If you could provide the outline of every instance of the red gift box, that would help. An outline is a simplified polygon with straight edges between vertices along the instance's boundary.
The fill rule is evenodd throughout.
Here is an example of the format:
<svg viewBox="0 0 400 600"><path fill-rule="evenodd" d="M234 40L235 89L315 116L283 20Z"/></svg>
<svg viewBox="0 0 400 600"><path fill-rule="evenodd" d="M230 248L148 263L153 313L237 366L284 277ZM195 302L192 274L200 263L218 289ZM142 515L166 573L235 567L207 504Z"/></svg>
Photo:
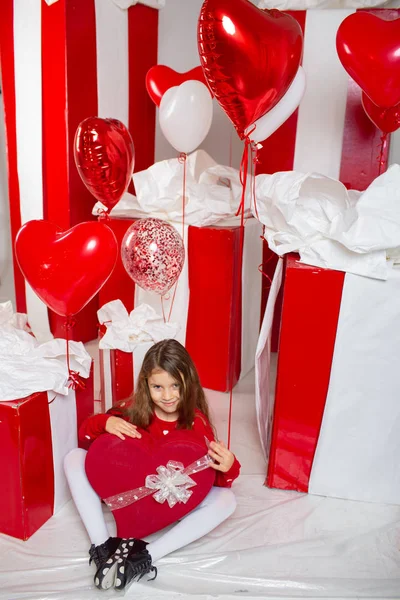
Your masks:
<svg viewBox="0 0 400 600"><path fill-rule="evenodd" d="M81 180L74 162L73 145L76 128L80 122L90 116L120 119L132 131L136 152L136 170L145 169L154 162L155 129L155 108L146 91L145 78L147 71L157 62L158 30L158 10L139 2L125 10L110 2L59 0L50 5L42 0L27 6L13 0L3 0L0 9L0 60L6 124L11 233L13 242L20 226L30 219L48 219L64 229L94 218L91 213L94 199ZM24 281L14 254L14 271L17 311L28 314L34 333L49 333L49 326L55 337L65 337L64 319L46 308ZM71 332L71 339L87 341L97 338L97 297L76 316L76 324Z"/></svg>
<svg viewBox="0 0 400 600"><path fill-rule="evenodd" d="M301 264L297 255L288 255L280 264L275 277L257 354L257 400L260 430L268 464L266 484L271 487L362 501L400 504L400 488L398 484L398 464L400 456L396 426L400 421L398 358L400 350L400 324L397 298L400 293L400 268L389 269L387 281ZM282 272L283 301L276 376L275 393L268 388L271 382L269 341L271 337L272 315Z"/></svg>
<svg viewBox="0 0 400 600"><path fill-rule="evenodd" d="M2 458L0 469L0 532L18 538L26 540L46 522L70 498L68 486L63 471L63 457L72 449L77 446L77 435L78 429L83 420L94 412L93 384L93 372L85 381L85 389L70 390L67 396L43 392L33 394L26 398L10 401L0 402L0 451Z"/></svg>
<svg viewBox="0 0 400 600"><path fill-rule="evenodd" d="M178 339L185 345L196 365L203 387L219 391L226 391L254 366L254 356L259 327L261 304L261 275L258 269L262 258L261 227L254 218L246 221L243 256L240 251L240 227L187 227L187 261L188 265L187 286L184 291L189 298L184 310L187 316ZM131 281L119 259L116 269L99 294L101 306L112 300L120 299L129 312L138 304L138 294L142 293ZM111 383L117 400L125 397L133 378L132 360L119 353L107 355L106 369L111 373L122 375L122 365L127 365L125 383ZM111 219L108 223L121 243L127 228L135 221L127 219ZM153 307L161 315L161 298L152 294ZM171 322L176 321L176 314L172 313ZM147 295L145 301L149 302Z"/></svg>

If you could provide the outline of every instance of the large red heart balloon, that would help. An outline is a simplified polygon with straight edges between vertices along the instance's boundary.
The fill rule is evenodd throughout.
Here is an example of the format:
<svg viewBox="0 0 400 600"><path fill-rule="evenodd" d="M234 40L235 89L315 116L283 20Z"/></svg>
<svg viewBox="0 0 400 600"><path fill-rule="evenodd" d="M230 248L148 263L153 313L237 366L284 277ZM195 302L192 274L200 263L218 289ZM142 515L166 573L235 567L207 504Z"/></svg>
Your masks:
<svg viewBox="0 0 400 600"><path fill-rule="evenodd" d="M76 165L83 182L96 199L100 201L110 210L116 205L128 188L134 168L134 148L132 139L129 132L121 122L115 119L104 119L97 117L90 117L81 122L76 131L74 146L74 153Z"/></svg>
<svg viewBox="0 0 400 600"><path fill-rule="evenodd" d="M207 86L207 83L201 66L196 67L187 72L181 73L177 72L169 67L164 65L154 65L148 72L146 76L146 87L149 95L153 102L158 106L160 106L161 99L165 92L172 87L176 87L189 80L197 80Z"/></svg>
<svg viewBox="0 0 400 600"><path fill-rule="evenodd" d="M186 467L206 454L207 450L204 442L192 431L176 430L161 439L155 440L144 430L141 439L126 438L124 441L113 435L107 434L102 435L90 446L86 459L86 472L90 483L99 496L103 499L144 486L146 477L155 474L157 467L164 466L171 460L180 462ZM213 469L210 468L190 476L197 484L191 488L193 492L187 503L179 503L170 508L167 502L160 504L150 495L122 508L113 511L117 527L117 536L142 538L162 529L180 519L196 507L206 496L214 483L215 473Z"/></svg>
<svg viewBox="0 0 400 600"><path fill-rule="evenodd" d="M364 92L362 95L362 101L363 107L367 115L377 128L381 130L382 132L387 134L395 131L400 128L400 103L390 108L384 108L376 106L368 97Z"/></svg>
<svg viewBox="0 0 400 600"><path fill-rule="evenodd" d="M112 273L118 256L118 243L111 229L104 224L96 221L81 223L66 231L62 231L58 226L47 221L34 220L26 223L19 231L16 237L15 246L17 260L25 279L44 303L57 314L66 317L76 314L93 298Z"/></svg>
<svg viewBox="0 0 400 600"><path fill-rule="evenodd" d="M368 12L356 12L347 17L341 24L337 33L336 45L339 58L347 72L376 105L386 108L392 107L400 102L400 19L389 21L384 20Z"/></svg>
<svg viewBox="0 0 400 600"><path fill-rule="evenodd" d="M200 13L198 28L198 48L204 72L210 88L243 139L246 128L270 110L285 94L297 73L302 54L302 31L297 21L289 15L275 9L262 11L247 0L205 0Z"/></svg>

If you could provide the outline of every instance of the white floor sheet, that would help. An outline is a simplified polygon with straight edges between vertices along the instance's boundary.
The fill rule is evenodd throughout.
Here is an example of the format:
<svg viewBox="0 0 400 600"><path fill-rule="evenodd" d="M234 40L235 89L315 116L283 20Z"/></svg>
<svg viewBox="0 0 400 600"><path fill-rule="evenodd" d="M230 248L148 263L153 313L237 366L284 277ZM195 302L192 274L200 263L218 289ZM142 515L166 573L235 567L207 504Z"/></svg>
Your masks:
<svg viewBox="0 0 400 600"><path fill-rule="evenodd" d="M235 389L233 400L232 448L242 462L242 475L234 486L238 501L237 511L228 521L201 540L165 558L158 563L159 576L154 582L134 583L124 592L100 591L93 587L93 567L88 566L88 541L85 531L71 501L26 543L0 534L0 600L95 600L121 597L160 600L193 598L197 600L246 598L297 599L400 598L400 507L347 501L268 489L263 486L266 468L259 441L255 413L253 370ZM207 392L220 438L226 440L229 394Z"/></svg>

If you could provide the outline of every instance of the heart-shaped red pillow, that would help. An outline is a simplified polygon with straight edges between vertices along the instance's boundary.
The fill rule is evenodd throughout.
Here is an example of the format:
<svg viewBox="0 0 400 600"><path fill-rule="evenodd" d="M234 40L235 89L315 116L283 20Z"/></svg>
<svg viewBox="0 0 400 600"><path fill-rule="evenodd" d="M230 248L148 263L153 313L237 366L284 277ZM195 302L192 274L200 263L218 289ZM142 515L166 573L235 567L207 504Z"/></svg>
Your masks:
<svg viewBox="0 0 400 600"><path fill-rule="evenodd" d="M234 124L240 136L244 136L244 130L275 106L287 91L298 70L302 56L303 38L301 27L294 17L275 9L263 11L247 0L205 0L201 10L198 26L198 45L201 62L210 88L223 109Z"/></svg>
<svg viewBox="0 0 400 600"><path fill-rule="evenodd" d="M400 102L400 19L386 21L373 14L362 11L349 15L341 24L337 33L336 45L339 58L348 73L376 105L387 108L392 107Z"/></svg>
<svg viewBox="0 0 400 600"><path fill-rule="evenodd" d="M157 473L157 467L164 466L171 460L180 462L186 467L205 455L207 451L205 444L193 431L177 430L160 439L155 439L145 431L141 431L142 439L127 438L123 440L111 434L103 434L91 445L86 458L86 472L90 483L99 496L103 499L144 486L146 477ZM117 536L143 538L177 521L194 509L207 495L214 483L215 473L213 469L208 468L190 477L197 483L191 488L192 494L187 503L178 503L170 509L168 502L160 503L155 500L152 495L143 498L127 506L113 511L117 527Z"/></svg>
<svg viewBox="0 0 400 600"><path fill-rule="evenodd" d="M16 256L24 277L42 301L57 314L66 317L77 313L96 295L113 271L118 257L118 246L116 238L112 230L101 222L83 222L64 232L56 224L43 220L34 220L26 223L18 232L15 243Z"/></svg>
<svg viewBox="0 0 400 600"><path fill-rule="evenodd" d="M155 65L147 72L146 79L146 87L149 95L153 102L158 106L160 106L161 99L165 92L172 87L178 86L187 81L196 79L208 87L203 71L201 66L196 67L187 72L180 73L165 65Z"/></svg>

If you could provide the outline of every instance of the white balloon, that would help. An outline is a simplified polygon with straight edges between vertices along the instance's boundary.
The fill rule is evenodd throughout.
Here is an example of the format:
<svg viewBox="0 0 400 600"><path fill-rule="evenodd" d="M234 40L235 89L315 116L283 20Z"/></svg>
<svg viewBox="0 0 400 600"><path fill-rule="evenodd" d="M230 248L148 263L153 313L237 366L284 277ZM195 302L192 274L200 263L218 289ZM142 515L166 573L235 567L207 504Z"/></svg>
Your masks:
<svg viewBox="0 0 400 600"><path fill-rule="evenodd" d="M168 142L179 152L187 154L195 150L204 140L208 133L211 126L213 113L213 104L211 95L206 85L196 80L188 80L180 85L168 89L162 97L159 109L159 120L161 129Z"/></svg>
<svg viewBox="0 0 400 600"><path fill-rule="evenodd" d="M286 93L278 103L270 110L253 124L247 128L245 134L251 132L249 137L253 142L258 143L266 139L280 127L291 115L299 105L303 97L306 87L306 76L303 68L300 66L293 81ZM254 131L251 130L255 127Z"/></svg>

